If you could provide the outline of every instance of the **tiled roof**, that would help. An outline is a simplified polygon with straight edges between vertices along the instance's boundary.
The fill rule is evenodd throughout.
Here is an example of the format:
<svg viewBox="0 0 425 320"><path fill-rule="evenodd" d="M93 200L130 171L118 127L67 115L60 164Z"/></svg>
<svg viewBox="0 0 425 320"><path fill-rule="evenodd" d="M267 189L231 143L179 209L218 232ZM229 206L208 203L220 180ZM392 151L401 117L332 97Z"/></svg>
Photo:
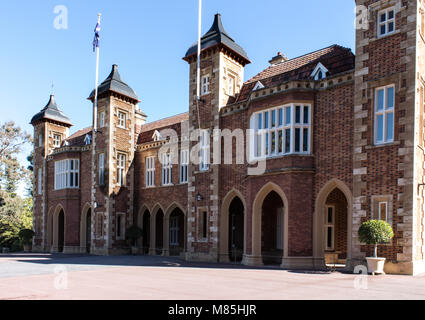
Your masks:
<svg viewBox="0 0 425 320"><path fill-rule="evenodd" d="M333 75L350 70L354 69L354 55L349 48L345 48L338 45L332 45L332 46L295 58L270 66L246 82L243 87L237 101L241 101L246 100L257 82L260 81L266 88L274 86L287 81L301 80L310 79L311 74L320 61L329 71L329 75Z"/></svg>
<svg viewBox="0 0 425 320"><path fill-rule="evenodd" d="M39 121L46 119L56 121L64 124L69 127L72 126L71 120L59 109L55 101L54 96L55 95L51 95L49 101L45 107L38 113L33 117L30 123L34 124Z"/></svg>
<svg viewBox="0 0 425 320"><path fill-rule="evenodd" d="M189 118L189 112L184 113L158 120L141 126L139 136L137 142L139 144L141 144L153 141L152 137L155 131L156 130L160 131L161 129L168 128L174 129L179 136L181 132L181 122L187 121Z"/></svg>
<svg viewBox="0 0 425 320"><path fill-rule="evenodd" d="M73 134L65 140L63 141L68 143L68 146L84 146L85 144L84 140L86 135L89 134L91 137L92 131L92 127L89 127L79 130Z"/></svg>

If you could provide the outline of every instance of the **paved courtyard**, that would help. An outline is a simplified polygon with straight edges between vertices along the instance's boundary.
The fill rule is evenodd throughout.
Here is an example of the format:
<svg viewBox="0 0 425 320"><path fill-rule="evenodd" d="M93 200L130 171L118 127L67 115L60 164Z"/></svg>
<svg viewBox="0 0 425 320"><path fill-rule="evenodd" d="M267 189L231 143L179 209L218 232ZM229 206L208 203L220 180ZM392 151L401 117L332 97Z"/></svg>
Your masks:
<svg viewBox="0 0 425 320"><path fill-rule="evenodd" d="M239 300L323 299L425 299L425 275L416 277L388 275L384 276L362 276L337 272L323 272L280 270L272 268L251 268L238 265L230 265L199 263L189 263L176 258L144 256L117 256L109 257L50 254L0 254L0 299L130 299L181 300L191 299L196 300Z"/></svg>

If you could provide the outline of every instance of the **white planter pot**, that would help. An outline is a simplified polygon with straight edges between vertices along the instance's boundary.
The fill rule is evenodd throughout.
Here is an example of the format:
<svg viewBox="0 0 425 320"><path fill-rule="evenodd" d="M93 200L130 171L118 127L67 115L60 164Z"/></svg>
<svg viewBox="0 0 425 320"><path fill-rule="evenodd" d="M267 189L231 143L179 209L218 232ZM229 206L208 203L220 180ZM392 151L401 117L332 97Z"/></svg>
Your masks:
<svg viewBox="0 0 425 320"><path fill-rule="evenodd" d="M382 258L366 257L368 268L368 272L371 273L373 274L371 275L380 274L385 274L384 271L384 266L386 258Z"/></svg>

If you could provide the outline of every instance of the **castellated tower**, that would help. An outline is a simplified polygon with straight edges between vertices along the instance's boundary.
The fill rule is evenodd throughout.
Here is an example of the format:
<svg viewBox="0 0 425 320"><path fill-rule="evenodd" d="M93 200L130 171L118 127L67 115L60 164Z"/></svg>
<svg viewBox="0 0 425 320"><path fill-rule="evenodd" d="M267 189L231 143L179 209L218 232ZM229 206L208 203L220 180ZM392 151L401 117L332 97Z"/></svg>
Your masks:
<svg viewBox="0 0 425 320"><path fill-rule="evenodd" d="M32 118L31 123L34 128L34 182L33 195L34 205L34 228L35 234L33 246L33 251L43 251L47 250L47 235L48 219L47 214L48 206L47 189L48 185L47 164L47 159L54 149L60 147L63 141L69 137L69 129L72 125L70 120L58 107L52 94L48 103L43 109Z"/></svg>
<svg viewBox="0 0 425 320"><path fill-rule="evenodd" d="M135 123L144 123L136 109L139 100L135 92L121 79L117 65L113 65L111 73L98 89L97 125L98 129L95 136L92 155L92 184L91 194L94 214L91 215L91 251L95 254L119 254L125 246L125 231L133 222L134 177ZM88 99L94 101L94 90Z"/></svg>
<svg viewBox="0 0 425 320"><path fill-rule="evenodd" d="M425 74L424 41L424 1L420 0L357 0L356 3L362 16L356 32L356 65L355 82L353 183L354 201L352 230L353 244L353 262L358 261L371 254L357 239L357 231L361 223L367 219L381 219L382 212L387 213L387 220L392 226L396 236L389 245L381 246L378 255L387 257L386 272L395 273L417 274L425 271L424 195L424 79Z"/></svg>
<svg viewBox="0 0 425 320"><path fill-rule="evenodd" d="M244 66L250 62L245 52L229 35L223 28L220 14L216 14L212 27L201 39L201 87L200 92L201 100L197 102L197 43L191 46L183 59L190 64L189 77L189 132L193 134L194 130L201 129L201 135L191 137L190 150L199 150L193 146L198 145L201 150L199 165L191 162L189 166L187 238L187 246L186 259L191 260L218 261L218 246L219 212L220 203L219 196L220 185L219 180L219 166L212 163L213 158L212 152L202 151L203 147L213 146L212 134L214 129L220 129L220 109L233 101L243 85L244 75ZM192 151L191 158L197 157L197 154Z"/></svg>

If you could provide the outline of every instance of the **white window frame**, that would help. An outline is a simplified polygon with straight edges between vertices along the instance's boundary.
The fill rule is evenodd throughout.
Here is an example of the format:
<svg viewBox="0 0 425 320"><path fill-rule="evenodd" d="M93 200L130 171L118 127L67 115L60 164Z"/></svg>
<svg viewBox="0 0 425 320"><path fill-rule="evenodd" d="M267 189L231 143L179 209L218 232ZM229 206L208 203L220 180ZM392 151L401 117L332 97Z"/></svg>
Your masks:
<svg viewBox="0 0 425 320"><path fill-rule="evenodd" d="M99 155L98 162L98 166L99 172L98 170L99 180L99 185L103 186L105 182L104 176L105 170L104 171L105 166L104 155L105 155L104 153L100 153Z"/></svg>
<svg viewBox="0 0 425 320"><path fill-rule="evenodd" d="M126 129L127 112L120 110L118 110L118 118L117 127L124 129Z"/></svg>
<svg viewBox="0 0 425 320"><path fill-rule="evenodd" d="M145 183L146 187L154 187L155 185L155 156L145 157L145 165L146 179Z"/></svg>
<svg viewBox="0 0 425 320"><path fill-rule="evenodd" d="M175 215L170 217L170 245L174 246L178 246L179 244L179 216Z"/></svg>
<svg viewBox="0 0 425 320"><path fill-rule="evenodd" d="M389 144L394 142L395 130L395 84L385 86L381 87L375 89L374 124L374 139L375 145ZM392 126L393 130L391 139L388 139L387 134L387 118L389 114L393 114L393 121ZM383 124L382 128L383 132L382 133L383 140L381 141L378 140L378 117L383 115ZM378 109L378 98L380 90L384 90L384 95L383 108L380 112ZM388 103L387 99L388 95L388 89L393 87L393 105L391 108L387 108Z"/></svg>
<svg viewBox="0 0 425 320"><path fill-rule="evenodd" d="M38 170L38 185L37 187L38 195L41 195L42 193L42 170L40 167Z"/></svg>
<svg viewBox="0 0 425 320"><path fill-rule="evenodd" d="M388 222L388 202L386 201L381 201L379 202L378 203L378 219L381 220ZM385 204L385 219L383 219L381 209L381 204Z"/></svg>
<svg viewBox="0 0 425 320"><path fill-rule="evenodd" d="M201 95L205 95L210 93L210 76L209 74L207 75L202 76L201 81Z"/></svg>
<svg viewBox="0 0 425 320"><path fill-rule="evenodd" d="M124 240L125 238L125 229L126 231L125 222L125 214L123 213L117 213L116 220L116 239L119 240ZM118 222L119 220L119 224Z"/></svg>
<svg viewBox="0 0 425 320"><path fill-rule="evenodd" d="M377 17L377 32L378 38L384 37L390 35L394 33L396 28L396 24L395 18L396 14L395 7L390 7L379 11ZM381 14L385 14L386 19L383 21L381 21ZM392 22L393 26L393 30L391 31L387 31L389 30L389 26ZM385 32L381 34L381 26L385 26ZM393 12L393 18L389 19L388 18L391 11Z"/></svg>
<svg viewBox="0 0 425 320"><path fill-rule="evenodd" d="M188 175L189 155L189 150L187 149L182 149L180 153L180 182L181 184L186 183L188 183Z"/></svg>
<svg viewBox="0 0 425 320"><path fill-rule="evenodd" d="M79 169L79 159L64 159L66 160L55 161L55 190L70 189L79 189L79 176L80 178ZM71 182L72 179L72 184Z"/></svg>
<svg viewBox="0 0 425 320"><path fill-rule="evenodd" d="M325 244L325 251L330 251L335 250L335 206L331 205L326 205L325 208L325 215L324 228L325 236L324 234ZM328 246L328 228L332 228L332 243L331 247ZM332 211L332 222L328 222L328 212L331 207Z"/></svg>
<svg viewBox="0 0 425 320"><path fill-rule="evenodd" d="M126 164L126 159L127 157L125 153L117 152L117 185L124 186L125 186L126 182L125 176Z"/></svg>
<svg viewBox="0 0 425 320"><path fill-rule="evenodd" d="M201 171L205 171L209 170L210 160L210 133L208 129L202 129L200 132L200 142L199 147L200 145L199 156L200 156L199 163L199 170Z"/></svg>
<svg viewBox="0 0 425 320"><path fill-rule="evenodd" d="M100 113L99 120L99 127L101 128L105 126L105 113L104 111Z"/></svg>
<svg viewBox="0 0 425 320"><path fill-rule="evenodd" d="M61 145L62 139L62 135L58 133L53 133L53 147L55 148L59 148Z"/></svg>
<svg viewBox="0 0 425 320"><path fill-rule="evenodd" d="M275 157L293 154L298 154L309 155L311 152L312 118L312 108L310 104L296 103L292 103L281 106L262 110L254 113L251 117L251 129L254 129L254 134L250 137L254 140L250 142L254 151L250 153L254 159ZM295 139L297 130L299 130L299 150L295 151L296 143ZM298 106L300 109L300 122L296 123L296 112ZM286 147L286 136L288 132L290 137L289 144L289 151ZM307 130L306 151L304 141L304 130ZM304 121L304 114L307 107L308 113L307 122ZM282 111L282 121L280 124L280 114ZM281 144L278 143L281 136ZM288 108L290 112L287 112Z"/></svg>
<svg viewBox="0 0 425 320"><path fill-rule="evenodd" d="M164 153L166 154L162 154L162 184L163 186L172 185L172 158L171 153Z"/></svg>
<svg viewBox="0 0 425 320"><path fill-rule="evenodd" d="M236 77L232 75L228 74L227 79L227 87L228 85L227 91L229 96L235 96L235 89Z"/></svg>

